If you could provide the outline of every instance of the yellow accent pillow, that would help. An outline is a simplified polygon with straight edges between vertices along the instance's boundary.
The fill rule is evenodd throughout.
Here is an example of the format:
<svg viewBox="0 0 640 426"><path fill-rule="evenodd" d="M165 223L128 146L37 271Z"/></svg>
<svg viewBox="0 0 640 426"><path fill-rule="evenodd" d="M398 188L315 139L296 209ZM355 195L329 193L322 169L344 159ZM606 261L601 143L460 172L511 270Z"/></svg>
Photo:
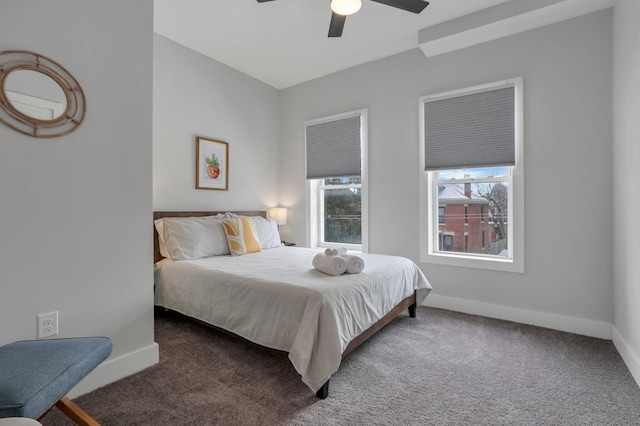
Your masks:
<svg viewBox="0 0 640 426"><path fill-rule="evenodd" d="M223 219L223 224L229 247L232 256L239 256L262 251L261 250L261 244L257 236L257 232L253 220L249 218L236 218L232 219Z"/></svg>

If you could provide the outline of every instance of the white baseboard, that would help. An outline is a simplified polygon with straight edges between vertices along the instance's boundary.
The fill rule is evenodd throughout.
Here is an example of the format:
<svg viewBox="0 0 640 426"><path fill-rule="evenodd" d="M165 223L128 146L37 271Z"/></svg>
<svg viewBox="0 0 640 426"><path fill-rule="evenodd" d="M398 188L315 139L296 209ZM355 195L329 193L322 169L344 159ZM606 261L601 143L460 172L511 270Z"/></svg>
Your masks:
<svg viewBox="0 0 640 426"><path fill-rule="evenodd" d="M612 336L612 325L605 322L548 313L469 300L431 294L423 301L422 305L476 315L505 320L588 336L610 340Z"/></svg>
<svg viewBox="0 0 640 426"><path fill-rule="evenodd" d="M155 342L151 345L136 351L113 359L109 359L100 365L92 372L80 382L69 392L68 397L72 399L101 387L138 372L159 362L159 345Z"/></svg>
<svg viewBox="0 0 640 426"><path fill-rule="evenodd" d="M640 385L640 359L626 342L620 333L614 325L612 328L613 342L615 346L639 387Z"/></svg>

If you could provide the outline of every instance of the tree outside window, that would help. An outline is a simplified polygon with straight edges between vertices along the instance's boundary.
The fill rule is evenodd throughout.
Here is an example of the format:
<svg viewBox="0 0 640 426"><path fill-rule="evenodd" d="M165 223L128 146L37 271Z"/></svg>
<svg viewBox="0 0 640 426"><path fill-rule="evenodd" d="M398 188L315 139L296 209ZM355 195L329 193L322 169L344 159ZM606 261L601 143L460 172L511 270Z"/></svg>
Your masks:
<svg viewBox="0 0 640 426"><path fill-rule="evenodd" d="M362 243L362 188L360 177L355 177L351 178L340 178L324 179L323 183L320 188L323 205L323 222L322 224L323 232L321 233L324 243L354 244L358 245Z"/></svg>

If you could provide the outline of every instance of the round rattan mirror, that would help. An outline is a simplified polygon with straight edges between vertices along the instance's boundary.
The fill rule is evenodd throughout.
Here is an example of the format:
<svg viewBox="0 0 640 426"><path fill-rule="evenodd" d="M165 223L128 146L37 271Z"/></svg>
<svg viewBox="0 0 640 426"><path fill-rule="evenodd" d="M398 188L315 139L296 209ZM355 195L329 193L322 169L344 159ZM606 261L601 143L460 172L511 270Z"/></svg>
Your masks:
<svg viewBox="0 0 640 426"><path fill-rule="evenodd" d="M84 94L79 84L69 72L53 60L32 52L30 51L0 51L0 121L13 129L30 136L47 138L65 135L79 127L83 121L86 109Z"/></svg>

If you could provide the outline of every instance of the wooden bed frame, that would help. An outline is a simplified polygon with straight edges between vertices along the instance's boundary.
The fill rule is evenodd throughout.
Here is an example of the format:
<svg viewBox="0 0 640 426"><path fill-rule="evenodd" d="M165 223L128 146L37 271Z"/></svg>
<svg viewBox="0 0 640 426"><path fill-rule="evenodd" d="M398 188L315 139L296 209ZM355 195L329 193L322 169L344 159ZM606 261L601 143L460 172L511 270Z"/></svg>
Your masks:
<svg viewBox="0 0 640 426"><path fill-rule="evenodd" d="M343 359L352 352L359 346L407 309L411 318L416 318L417 299L415 294L403 300L388 313L373 325L351 341L345 349L342 354ZM190 217L211 216L227 212L225 211L204 211L199 212L189 211L158 211L153 213L153 221L166 217ZM199 320L188 317L194 320L223 333L259 346L263 347L240 336L234 333ZM154 263L163 259L159 249L158 233L154 225ZM230 211L238 215L253 216L260 216L266 218L266 211ZM329 384L329 380L315 393L318 398L324 399L328 396ZM280 356L287 357L287 352L265 347L268 350Z"/></svg>

